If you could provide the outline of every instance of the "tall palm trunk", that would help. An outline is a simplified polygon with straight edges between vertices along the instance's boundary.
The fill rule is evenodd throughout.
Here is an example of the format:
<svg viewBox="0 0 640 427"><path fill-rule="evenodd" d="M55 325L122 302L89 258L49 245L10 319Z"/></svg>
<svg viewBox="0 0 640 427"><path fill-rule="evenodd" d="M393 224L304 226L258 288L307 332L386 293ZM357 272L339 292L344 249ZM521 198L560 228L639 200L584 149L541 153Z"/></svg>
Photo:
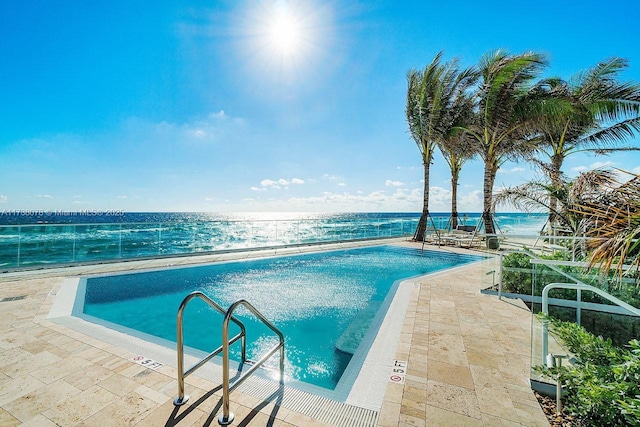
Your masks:
<svg viewBox="0 0 640 427"><path fill-rule="evenodd" d="M495 234L495 230L492 212L492 195L495 178L497 169L497 165L495 163L495 159L491 161L486 161L485 164L484 174L483 191L484 195L483 200L483 212L482 216L485 228L485 234Z"/></svg>
<svg viewBox="0 0 640 427"><path fill-rule="evenodd" d="M423 197L423 210L414 235L414 241L423 241L429 216L429 175L432 152L431 150L426 150L423 155L424 184Z"/></svg>
<svg viewBox="0 0 640 427"><path fill-rule="evenodd" d="M452 227L455 230L458 226L457 195L457 189L459 177L460 170L452 168L451 172L452 172L451 180L452 196L451 205Z"/></svg>
<svg viewBox="0 0 640 427"><path fill-rule="evenodd" d="M557 153L551 157L551 164L550 177L552 186L556 192L556 190L562 187L561 176L561 169L563 161L563 157L561 154ZM551 193L549 203L549 214L548 221L550 229L548 230L551 232L558 222L557 214L558 202L557 198Z"/></svg>

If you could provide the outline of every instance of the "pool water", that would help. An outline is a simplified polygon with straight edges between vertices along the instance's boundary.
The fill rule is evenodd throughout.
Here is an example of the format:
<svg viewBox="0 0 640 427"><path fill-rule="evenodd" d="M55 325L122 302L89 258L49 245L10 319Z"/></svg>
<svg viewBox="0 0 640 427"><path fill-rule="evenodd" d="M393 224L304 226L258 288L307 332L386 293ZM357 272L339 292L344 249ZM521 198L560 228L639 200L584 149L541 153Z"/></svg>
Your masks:
<svg viewBox="0 0 640 427"><path fill-rule="evenodd" d="M378 328L395 291L394 283L400 280L441 270L482 259L483 257L412 249L393 246L372 247L281 257L222 263L200 266L87 278L84 311L87 315L175 342L176 336L176 314L181 301L191 292L200 290L226 309L240 297L250 302L280 329L285 337L285 373L287 378L333 390L358 347L371 345L375 333L368 333L371 328ZM221 345L222 316L199 300L191 300L184 313L184 329L185 345L208 352ZM237 317L246 325L248 358L256 360L277 342L277 337L256 319L241 308L236 311ZM231 357L240 360L240 346L238 342L231 347ZM269 362L275 367L279 363L275 355ZM232 324L230 336L238 332Z"/></svg>

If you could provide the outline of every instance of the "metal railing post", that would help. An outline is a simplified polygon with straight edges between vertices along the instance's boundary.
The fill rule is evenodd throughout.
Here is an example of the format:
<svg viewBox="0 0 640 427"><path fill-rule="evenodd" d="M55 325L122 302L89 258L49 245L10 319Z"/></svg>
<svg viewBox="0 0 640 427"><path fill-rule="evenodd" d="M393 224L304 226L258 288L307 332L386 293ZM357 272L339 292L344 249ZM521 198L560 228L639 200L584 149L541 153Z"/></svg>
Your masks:
<svg viewBox="0 0 640 427"><path fill-rule="evenodd" d="M218 420L220 425L226 425L231 423L234 419L234 414L230 412L229 385L229 356L228 333L228 316L225 315L222 328L222 351L223 387L222 414Z"/></svg>
<svg viewBox="0 0 640 427"><path fill-rule="evenodd" d="M22 227L20 226L18 226L18 239L17 258L17 266L20 266L21 256L21 245L22 231Z"/></svg>
<svg viewBox="0 0 640 427"><path fill-rule="evenodd" d="M236 388L278 350L280 353L280 382L284 383L284 337L277 327L264 317L258 310L245 300L240 299L233 303L226 312L222 327L222 335L223 343L222 347L223 367L223 385L222 412L218 418L219 425L227 425L234 421L234 415L230 410L230 392ZM252 367L232 384L230 384L229 375L229 357L228 330L229 320L232 319L232 314L241 304L246 308L279 337L279 344L268 352L259 360L254 363Z"/></svg>
<svg viewBox="0 0 640 427"><path fill-rule="evenodd" d="M76 257L76 225L74 225L73 228L73 242L72 257L72 261L75 261Z"/></svg>
<svg viewBox="0 0 640 427"><path fill-rule="evenodd" d="M501 250L499 257L499 272L498 293L498 297L500 301L502 298L502 292L503 274L503 270L504 254Z"/></svg>
<svg viewBox="0 0 640 427"><path fill-rule="evenodd" d="M579 325L581 325L581 289L578 289L577 292L577 299L576 318L576 323Z"/></svg>
<svg viewBox="0 0 640 427"><path fill-rule="evenodd" d="M188 401L189 396L184 394L184 357L183 334L183 312L189 299L185 299L179 308L176 321L176 335L177 357L177 364L178 376L177 380L178 384L178 395L174 400L174 405L178 406L182 405Z"/></svg>

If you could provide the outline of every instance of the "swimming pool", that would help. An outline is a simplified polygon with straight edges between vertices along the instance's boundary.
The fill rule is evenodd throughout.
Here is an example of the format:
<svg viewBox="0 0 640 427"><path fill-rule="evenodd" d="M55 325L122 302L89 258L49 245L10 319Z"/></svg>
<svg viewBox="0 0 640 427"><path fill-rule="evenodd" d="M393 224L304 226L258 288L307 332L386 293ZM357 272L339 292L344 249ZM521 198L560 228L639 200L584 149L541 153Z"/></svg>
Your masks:
<svg viewBox="0 0 640 427"><path fill-rule="evenodd" d="M87 278L83 312L88 320L96 318L161 338L175 342L177 308L184 297L192 291L200 290L226 308L239 298L247 299L285 334L285 367L287 380L300 381L331 390L335 388L356 351L361 347L370 346L400 280L426 274L479 260L484 257L443 252L423 251L395 246L378 246L364 248L212 264L208 265ZM222 317L200 301L194 300L184 313L185 345L208 352L220 345ZM247 329L247 349L249 358L258 359L265 348L271 347L277 338L253 317L237 312ZM239 360L239 346L231 346L233 357ZM271 361L276 365L277 357Z"/></svg>

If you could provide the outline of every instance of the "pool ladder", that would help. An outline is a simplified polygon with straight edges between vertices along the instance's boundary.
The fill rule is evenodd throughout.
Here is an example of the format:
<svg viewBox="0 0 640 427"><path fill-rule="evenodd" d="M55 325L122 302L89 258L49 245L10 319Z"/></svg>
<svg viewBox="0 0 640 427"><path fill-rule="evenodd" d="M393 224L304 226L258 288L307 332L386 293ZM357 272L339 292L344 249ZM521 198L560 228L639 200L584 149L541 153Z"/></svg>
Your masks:
<svg viewBox="0 0 640 427"><path fill-rule="evenodd" d="M284 337L280 330L267 319L252 305L244 299L237 300L225 311L221 306L201 292L196 291L188 295L181 303L177 315L177 340L178 395L174 400L174 405L179 406L187 402L190 396L184 394L184 379L218 354L222 353L223 385L223 396L222 413L218 418L219 425L228 425L234 420L234 414L230 411L229 394L235 389L265 362L279 350L280 356L280 383L284 383ZM222 331L222 345L186 371L184 369L183 313L188 303L195 298L199 298L224 316ZM232 314L241 305L247 309L277 335L279 339L279 343L265 354L261 359L256 362L232 384L230 384L229 373L229 346L240 339L242 344L241 357L243 365L246 361L246 333L244 324ZM230 321L240 327L240 333L230 339L228 329Z"/></svg>

